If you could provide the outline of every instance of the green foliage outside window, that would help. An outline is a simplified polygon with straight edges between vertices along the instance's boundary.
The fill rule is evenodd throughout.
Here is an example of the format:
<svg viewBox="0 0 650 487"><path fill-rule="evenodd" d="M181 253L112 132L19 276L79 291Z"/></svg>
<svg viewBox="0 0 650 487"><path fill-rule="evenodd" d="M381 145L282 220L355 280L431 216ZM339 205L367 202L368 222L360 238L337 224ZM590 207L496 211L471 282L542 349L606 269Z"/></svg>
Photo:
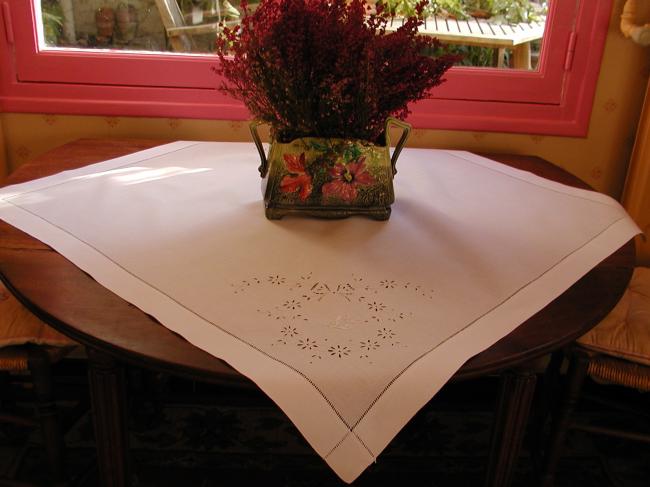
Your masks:
<svg viewBox="0 0 650 487"><path fill-rule="evenodd" d="M538 21L546 12L547 6L547 0L430 0L424 12L425 16L435 15L452 17L458 19L465 19L475 16L491 18L491 22L514 23ZM397 16L409 16L415 14L415 8L419 0L381 0L391 13Z"/></svg>
<svg viewBox="0 0 650 487"><path fill-rule="evenodd" d="M424 11L424 17L436 16L447 17L463 20L476 17L489 19L490 23L515 23L542 21L547 12L548 0L430 0ZM466 66L485 67L494 67L497 54L496 49L483 47L460 45L447 45L448 52L460 55L463 59L457 64ZM398 17L415 15L415 9L420 0L378 0L394 15ZM508 65L510 52L505 51L505 64ZM534 49L539 49L539 41L534 44Z"/></svg>
<svg viewBox="0 0 650 487"><path fill-rule="evenodd" d="M52 0L42 1L41 7L42 9L42 16L44 35L46 45L51 46L57 46L62 33L63 27L63 14L62 9L58 1Z"/></svg>

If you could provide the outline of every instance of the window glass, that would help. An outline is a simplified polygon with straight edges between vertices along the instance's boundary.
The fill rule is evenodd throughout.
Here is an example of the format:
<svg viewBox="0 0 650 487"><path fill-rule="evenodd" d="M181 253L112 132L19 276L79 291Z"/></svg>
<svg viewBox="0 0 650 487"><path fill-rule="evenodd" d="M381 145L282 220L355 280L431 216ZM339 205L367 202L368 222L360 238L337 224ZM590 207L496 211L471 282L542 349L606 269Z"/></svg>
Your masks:
<svg viewBox="0 0 650 487"><path fill-rule="evenodd" d="M237 23L240 16L239 0L151 0L40 0L42 35L39 40L42 48L57 48L108 49L136 51L210 53L213 49L215 37L223 26Z"/></svg>
<svg viewBox="0 0 650 487"><path fill-rule="evenodd" d="M43 49L64 49L68 48L125 50L143 52L177 52L209 54L213 51L216 37L224 26L237 24L242 14L240 0L40 0L39 46ZM425 10L425 23L420 28L421 34L435 36L448 45L450 50L463 56L462 65L475 67L510 68L533 70L538 66L548 9L547 0L430 0ZM388 30L397 29L405 17L415 13L416 0L366 0L369 13L375 10L378 1L393 15Z"/></svg>
<svg viewBox="0 0 650 487"><path fill-rule="evenodd" d="M420 28L421 34L435 36L446 44L451 51L462 55L461 65L475 67L537 69L548 10L548 0L430 0L425 10L425 23ZM414 14L418 0L386 0L384 4L394 16L392 27L400 26L400 20L406 16ZM371 5L378 0L366 0Z"/></svg>
<svg viewBox="0 0 650 487"><path fill-rule="evenodd" d="M0 103L4 111L199 118L245 120L250 117L244 106L217 89L223 81L215 74L216 56L210 55L223 24L237 25L241 16L238 0L149 0L0 0ZM447 81L433 91L429 98L413 104L408 120L417 127L468 130L481 130L578 136L586 134L613 0L430 0L427 22L421 31L431 34L436 25L457 31L457 38L445 39L451 47L466 52L465 65L452 68L446 75ZM534 28L536 24L543 32L543 40L538 29L533 37L520 39L503 48L471 44L469 37L476 43L519 29ZM394 12L393 27L397 29L407 9L413 0L381 0ZM173 27L163 21L173 19L174 6L178 14Z"/></svg>

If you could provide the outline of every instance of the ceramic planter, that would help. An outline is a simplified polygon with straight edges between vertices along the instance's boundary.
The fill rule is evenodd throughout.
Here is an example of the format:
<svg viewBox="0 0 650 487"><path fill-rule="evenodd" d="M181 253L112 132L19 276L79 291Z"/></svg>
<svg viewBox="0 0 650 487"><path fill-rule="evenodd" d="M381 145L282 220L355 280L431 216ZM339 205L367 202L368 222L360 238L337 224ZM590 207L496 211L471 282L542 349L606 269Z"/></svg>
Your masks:
<svg viewBox="0 0 650 487"><path fill-rule="evenodd" d="M258 122L251 123L251 132L262 161L259 169L263 182L262 187L267 219L279 219L287 215L299 215L324 218L343 218L354 215L362 215L379 220L385 220L389 218L394 197L393 184L397 159L410 133L410 125L390 117L386 122L385 145L378 145L364 140L353 139L307 137L294 140L288 143L272 142L267 158L257 130ZM404 130L391 158L389 129L392 124Z"/></svg>

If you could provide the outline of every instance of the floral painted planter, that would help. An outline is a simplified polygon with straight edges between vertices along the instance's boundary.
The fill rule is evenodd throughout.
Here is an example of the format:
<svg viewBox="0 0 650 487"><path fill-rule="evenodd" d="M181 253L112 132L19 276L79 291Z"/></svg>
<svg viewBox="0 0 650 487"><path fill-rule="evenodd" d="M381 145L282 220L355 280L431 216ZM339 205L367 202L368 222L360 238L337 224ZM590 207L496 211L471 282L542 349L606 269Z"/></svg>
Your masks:
<svg viewBox="0 0 650 487"><path fill-rule="evenodd" d="M353 215L364 215L377 220L387 220L391 213L390 205L394 202L393 177L396 173L396 160L410 133L410 125L390 117L386 123L385 138L386 144L382 146L358 139L346 139L309 137L296 139L288 143L272 142L267 159L256 128L258 123L251 124L251 131L262 161L259 171L264 180L262 185L267 219L279 219L286 215L300 215L324 218L343 218ZM389 129L391 124L399 126L403 132L391 159Z"/></svg>

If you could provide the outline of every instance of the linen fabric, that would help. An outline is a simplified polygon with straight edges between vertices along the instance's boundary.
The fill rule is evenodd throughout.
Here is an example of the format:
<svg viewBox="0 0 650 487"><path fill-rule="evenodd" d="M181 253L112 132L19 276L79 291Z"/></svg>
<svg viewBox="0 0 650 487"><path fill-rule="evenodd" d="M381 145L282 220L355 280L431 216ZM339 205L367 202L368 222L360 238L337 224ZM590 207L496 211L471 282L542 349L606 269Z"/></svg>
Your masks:
<svg viewBox="0 0 650 487"><path fill-rule="evenodd" d="M103 284L197 346L222 359L255 382L283 409L309 442L345 482L351 482L372 462L419 408L429 400L467 359L490 346L554 299L589 270L639 231L618 203L607 196L561 185L466 152L404 149L395 186L397 198L390 221L381 222L360 218L332 221L297 218L270 221L265 218L260 190L256 182L256 151L251 144L178 142L1 190L0 217L48 244Z"/></svg>

